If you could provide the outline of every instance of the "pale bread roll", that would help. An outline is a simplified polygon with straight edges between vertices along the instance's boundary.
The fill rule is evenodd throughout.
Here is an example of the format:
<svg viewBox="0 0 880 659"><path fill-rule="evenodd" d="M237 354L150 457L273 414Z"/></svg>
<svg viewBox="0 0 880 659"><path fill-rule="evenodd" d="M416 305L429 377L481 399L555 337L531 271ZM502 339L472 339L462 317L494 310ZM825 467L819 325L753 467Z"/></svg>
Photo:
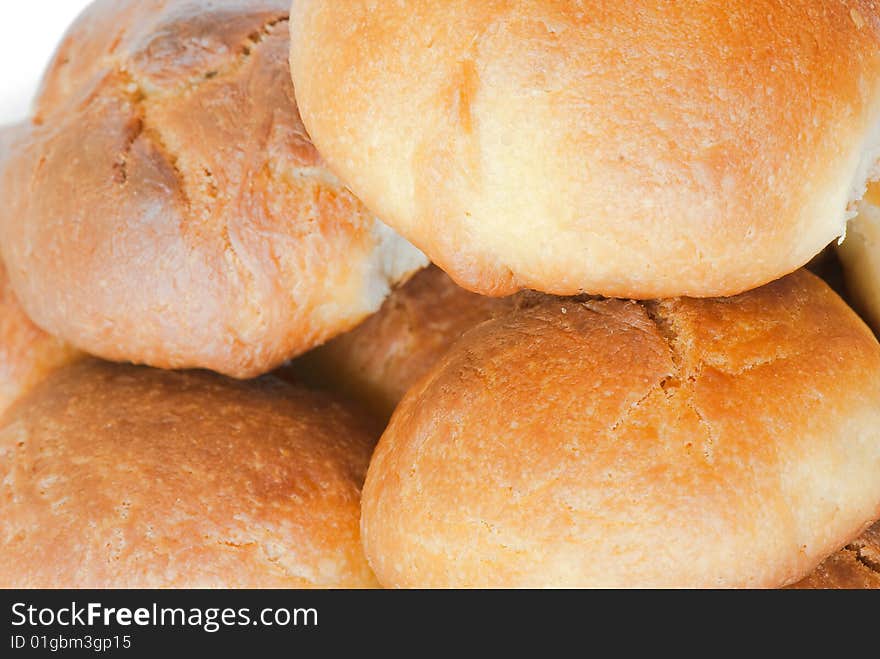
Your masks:
<svg viewBox="0 0 880 659"><path fill-rule="evenodd" d="M328 164L372 210L401 232L465 288L499 296L525 287L560 295L587 294L640 298L731 295L765 284L799 268L844 232L850 203L860 198L880 156L880 16L873 2L716 0L685 4L656 0L522 0L377 2L373 0L293 0L291 68L303 122Z"/></svg>

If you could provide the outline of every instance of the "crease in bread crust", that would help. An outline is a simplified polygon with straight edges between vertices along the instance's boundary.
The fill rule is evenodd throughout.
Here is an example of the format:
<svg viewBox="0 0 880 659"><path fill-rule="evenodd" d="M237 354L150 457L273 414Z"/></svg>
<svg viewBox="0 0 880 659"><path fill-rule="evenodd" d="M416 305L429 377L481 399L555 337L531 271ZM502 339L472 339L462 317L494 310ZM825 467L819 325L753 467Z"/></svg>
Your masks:
<svg viewBox="0 0 880 659"><path fill-rule="evenodd" d="M880 514L866 478L880 456L871 422L878 414L864 388L880 391L880 350L864 324L817 278L804 272L737 299L635 301L544 297L535 311L512 312L471 329L408 393L396 410L374 456L364 491L363 535L372 565L385 586L419 583L536 584L580 574L585 583L781 587L803 578L824 556L852 543L865 521ZM404 573L382 556L391 550L413 564ZM476 567L495 551L498 558L482 577ZM804 415L799 408L816 404L812 414Z"/></svg>
<svg viewBox="0 0 880 659"><path fill-rule="evenodd" d="M289 74L289 6L273 1L250 5L242 1L195 11L190 3L162 2L153 12L136 2L98 3L71 29L47 73L16 175L7 179L14 188L11 213L0 224L13 283L30 315L43 327L89 353L113 361L141 363L160 368L205 368L238 378L257 377L351 329L377 310L394 287L428 264L427 257L369 211L328 168L302 126ZM57 182L76 175L81 179L73 200L62 198ZM27 217L29 228L24 237L13 235L14 216ZM37 254L28 246L49 241L58 259ZM130 293L127 279L138 279L136 293Z"/></svg>

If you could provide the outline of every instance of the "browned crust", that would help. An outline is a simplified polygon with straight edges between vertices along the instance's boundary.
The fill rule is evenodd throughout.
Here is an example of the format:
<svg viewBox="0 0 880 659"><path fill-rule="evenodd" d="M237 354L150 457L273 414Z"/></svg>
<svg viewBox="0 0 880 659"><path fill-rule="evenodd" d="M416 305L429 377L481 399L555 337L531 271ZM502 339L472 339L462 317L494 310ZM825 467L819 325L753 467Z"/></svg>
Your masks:
<svg viewBox="0 0 880 659"><path fill-rule="evenodd" d="M16 141L8 171L0 181L0 240L13 285L30 316L41 326L89 352L110 360L144 363L163 368L205 367L240 378L258 375L348 329L377 309L395 275L386 270L376 218L329 172L308 137L297 110L288 65L288 2L274 1L211 3L106 0L93 3L69 31L46 75L31 126Z"/></svg>
<svg viewBox="0 0 880 659"><path fill-rule="evenodd" d="M0 586L9 587L363 587L376 585L363 556L358 527L360 490L374 440L365 422L334 400L270 378L241 383L203 372L172 372L109 364L90 360L57 372L14 405L0 425L0 497L4 502L0 525L0 543L4 559L0 565Z"/></svg>
<svg viewBox="0 0 880 659"><path fill-rule="evenodd" d="M778 587L797 581L880 517L880 406L880 346L864 323L820 279L803 271L765 287L731 299L703 300L677 299L645 304L622 301L554 299L483 324L465 335L410 391L398 407L372 461L364 493L362 524L367 556L385 586L447 586Z"/></svg>

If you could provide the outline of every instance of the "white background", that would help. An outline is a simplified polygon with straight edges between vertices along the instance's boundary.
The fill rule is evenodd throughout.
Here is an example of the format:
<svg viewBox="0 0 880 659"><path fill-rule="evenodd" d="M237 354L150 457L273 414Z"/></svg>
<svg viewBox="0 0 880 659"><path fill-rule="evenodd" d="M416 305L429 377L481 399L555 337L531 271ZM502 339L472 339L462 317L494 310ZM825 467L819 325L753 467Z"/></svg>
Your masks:
<svg viewBox="0 0 880 659"><path fill-rule="evenodd" d="M27 117L32 99L44 70L67 29L84 7L89 4L89 0L0 0L0 124L21 120Z"/></svg>

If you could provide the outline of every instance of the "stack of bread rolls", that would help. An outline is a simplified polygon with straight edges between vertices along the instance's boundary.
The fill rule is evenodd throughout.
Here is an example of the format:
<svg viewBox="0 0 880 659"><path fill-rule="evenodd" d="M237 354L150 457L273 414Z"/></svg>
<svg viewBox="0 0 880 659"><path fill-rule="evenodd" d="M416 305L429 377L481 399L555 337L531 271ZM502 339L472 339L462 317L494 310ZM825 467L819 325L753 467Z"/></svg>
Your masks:
<svg viewBox="0 0 880 659"><path fill-rule="evenodd" d="M880 588L880 342L880 260L874 180L880 176L880 12L868 1L636 3L317 0L96 0L69 29L45 75L29 121L0 132L0 484L2 587L631 588Z"/></svg>

